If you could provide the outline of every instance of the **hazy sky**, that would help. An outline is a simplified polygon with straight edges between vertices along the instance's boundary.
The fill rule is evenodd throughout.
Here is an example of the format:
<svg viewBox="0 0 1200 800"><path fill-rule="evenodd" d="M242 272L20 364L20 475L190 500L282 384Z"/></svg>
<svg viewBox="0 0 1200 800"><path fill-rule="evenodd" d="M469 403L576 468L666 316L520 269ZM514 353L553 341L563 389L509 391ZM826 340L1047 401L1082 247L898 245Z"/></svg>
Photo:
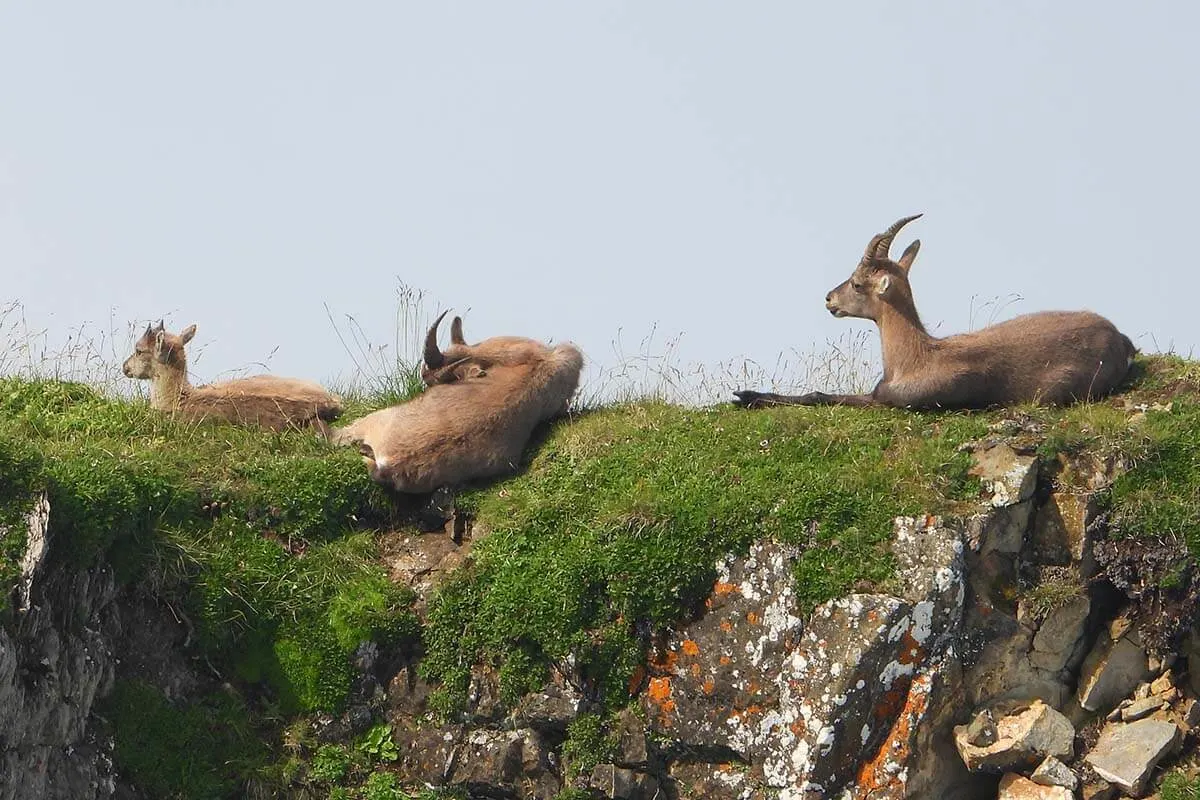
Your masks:
<svg viewBox="0 0 1200 800"><path fill-rule="evenodd" d="M20 300L31 323L58 337L86 322L104 326L164 317L172 329L199 323L197 381L264 360L277 373L327 379L353 367L324 310L353 315L375 341L391 341L397 278L427 292L429 308L467 309L467 338L510 333L579 343L595 366L612 365L618 331L628 352L657 325L656 343L680 335L677 359L712 363L745 357L768 364L789 347L805 350L870 323L832 319L822 307L825 293L848 275L870 236L904 214L925 213L897 242L924 241L912 280L925 323L942 335L963 330L981 300L1020 295L1002 314L1084 306L1107 315L1144 350L1197 348L1200 328L1189 287L1196 279L1200 173L1200 4L1189 2L453 2L0 2L0 302Z"/></svg>

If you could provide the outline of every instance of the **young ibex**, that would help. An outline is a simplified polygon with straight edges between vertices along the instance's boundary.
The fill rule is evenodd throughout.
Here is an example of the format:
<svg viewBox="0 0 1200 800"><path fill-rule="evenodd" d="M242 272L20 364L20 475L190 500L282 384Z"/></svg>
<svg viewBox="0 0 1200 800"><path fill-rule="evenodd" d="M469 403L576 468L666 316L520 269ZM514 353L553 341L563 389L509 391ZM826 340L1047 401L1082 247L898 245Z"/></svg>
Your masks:
<svg viewBox="0 0 1200 800"><path fill-rule="evenodd" d="M452 320L451 345L443 352L437 345L437 331L445 312L430 327L424 349L423 377L428 387L423 393L403 404L382 409L333 432L335 443L358 444L373 480L404 493L423 493L477 479L514 473L535 426L563 413L578 385L584 357L571 343L552 347L523 337L495 337L470 346L463 339L460 318Z"/></svg>
<svg viewBox="0 0 1200 800"><path fill-rule="evenodd" d="M921 243L915 240L895 262L888 257L892 241L904 225L918 218L920 214L902 219L872 239L852 276L827 294L826 307L835 317L856 317L874 320L880 331L884 375L871 393L847 395L816 392L795 396L749 391L737 391L735 403L750 409L775 405L879 405L917 409L954 408L984 408L1032 401L1052 405L1099 398L1115 391L1127 374L1135 353L1133 343L1108 320L1089 311L1053 311L1028 314L972 332L941 338L932 337L924 327L915 308L908 275Z"/></svg>
<svg viewBox="0 0 1200 800"><path fill-rule="evenodd" d="M260 375L201 386L193 386L188 382L185 346L195 335L196 325L189 326L178 335L168 333L160 320L157 327L149 326L135 344L134 353L122 364L126 377L151 380L151 407L190 421L213 418L245 425L258 425L275 430L311 427L328 436L327 423L337 418L342 410L341 401L316 383L297 379Z"/></svg>

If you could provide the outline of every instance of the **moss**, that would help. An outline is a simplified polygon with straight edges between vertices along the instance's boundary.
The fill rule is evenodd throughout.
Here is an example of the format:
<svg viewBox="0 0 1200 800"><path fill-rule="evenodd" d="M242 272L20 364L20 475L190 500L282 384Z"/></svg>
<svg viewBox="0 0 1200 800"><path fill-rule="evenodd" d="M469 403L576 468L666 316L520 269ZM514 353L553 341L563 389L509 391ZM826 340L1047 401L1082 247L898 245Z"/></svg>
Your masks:
<svg viewBox="0 0 1200 800"><path fill-rule="evenodd" d="M215 694L196 704L180 707L173 706L154 687L141 681L117 681L111 696L101 703L100 714L110 722L114 739L114 758L121 772L155 797L204 800L228 797L238 789L244 776L262 765L267 755L250 723L245 708L236 698L223 693Z"/></svg>
<svg viewBox="0 0 1200 800"><path fill-rule="evenodd" d="M324 745L319 748L313 757L309 771L312 777L330 784L336 784L346 777L352 764L352 756L346 748L339 745Z"/></svg>
<svg viewBox="0 0 1200 800"><path fill-rule="evenodd" d="M1200 777L1187 774L1182 771L1176 771L1165 776L1160 787L1161 800L1200 800Z"/></svg>
<svg viewBox="0 0 1200 800"><path fill-rule="evenodd" d="M274 641L273 650L276 660L275 668L270 674L285 711L292 712L341 708L349 692L353 674L347 652L337 644L331 633L318 627L312 627L305 629L284 629Z"/></svg>
<svg viewBox="0 0 1200 800"><path fill-rule="evenodd" d="M615 732L610 731L603 718L595 714L584 713L577 716L568 726L566 739L562 747L566 775L571 778L583 774L590 773L598 764L611 762L616 758L618 751L618 738Z"/></svg>
<svg viewBox="0 0 1200 800"><path fill-rule="evenodd" d="M366 800L407 800L407 795L400 790L399 783L395 775L387 772L375 772L370 775L362 788L362 797Z"/></svg>
<svg viewBox="0 0 1200 800"><path fill-rule="evenodd" d="M364 641L375 641L381 644L396 644L417 639L420 626L411 608L415 595L411 590L393 583L383 575L373 573L356 578L340 585L327 604L329 625L340 647L350 651Z"/></svg>

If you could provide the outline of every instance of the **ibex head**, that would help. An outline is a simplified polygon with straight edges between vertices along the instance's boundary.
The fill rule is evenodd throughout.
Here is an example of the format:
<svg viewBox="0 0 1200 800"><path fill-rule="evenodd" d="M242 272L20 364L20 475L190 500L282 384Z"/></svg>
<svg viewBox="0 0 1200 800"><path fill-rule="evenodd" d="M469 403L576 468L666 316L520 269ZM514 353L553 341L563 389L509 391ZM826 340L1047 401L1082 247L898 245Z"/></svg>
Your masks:
<svg viewBox="0 0 1200 800"><path fill-rule="evenodd" d="M166 332L161 319L157 326L149 326L135 344L134 353L126 359L123 365L123 372L127 377L141 379L151 379L155 373L165 369L182 370L186 368L186 358L184 347L195 335L196 325L191 325L177 335Z"/></svg>
<svg viewBox="0 0 1200 800"><path fill-rule="evenodd" d="M455 316L451 324L451 345L444 352L438 347L437 338L438 328L447 311L443 311L432 324L426 336L423 359L422 378L427 386L444 383L451 383L469 378L484 376L491 363L484 353L476 352L476 348L466 344L463 334L461 317Z"/></svg>
<svg viewBox="0 0 1200 800"><path fill-rule="evenodd" d="M850 278L830 291L826 297L826 307L835 317L854 317L877 320L881 304L909 306L913 303L907 275L920 248L920 241L916 240L906 248L898 261L892 261L889 256L890 247L895 237L904 226L923 215L919 214L899 220L885 231L873 237L868 245L862 258Z"/></svg>

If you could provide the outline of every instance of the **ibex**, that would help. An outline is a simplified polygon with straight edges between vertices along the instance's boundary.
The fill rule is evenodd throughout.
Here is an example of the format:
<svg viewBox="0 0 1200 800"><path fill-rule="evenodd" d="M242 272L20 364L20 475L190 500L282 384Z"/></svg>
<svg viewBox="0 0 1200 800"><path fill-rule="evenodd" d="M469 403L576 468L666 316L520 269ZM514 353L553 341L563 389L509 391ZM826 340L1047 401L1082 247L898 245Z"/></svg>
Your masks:
<svg viewBox="0 0 1200 800"><path fill-rule="evenodd" d="M551 347L531 339L519 337L495 337L469 346L463 338L461 318L454 318L451 328L451 344L444 352L438 348L437 331L445 312L429 328L424 347L422 376L429 388L406 403L382 409L333 432L335 443L358 444L373 480L402 492L418 494L480 478L495 477L515 472L535 426L564 412L577 387L583 362L582 352L569 343Z"/></svg>
<svg viewBox="0 0 1200 800"><path fill-rule="evenodd" d="M880 333L884 373L872 392L865 394L831 394L816 392L794 396L738 390L735 403L749 409L775 405L877 405L917 409L982 408L1029 402L1057 405L1099 398L1115 391L1127 374L1136 351L1131 341L1108 320L1090 311L1053 311L1027 314L968 333L935 339L924 328L914 303L908 275L920 247L919 239L908 246L897 262L888 256L893 239L906 224L919 218L920 214L902 219L872 238L852 276L827 294L826 307L836 317L856 317L874 320Z"/></svg>
<svg viewBox="0 0 1200 800"><path fill-rule="evenodd" d="M189 421L213 418L246 425L259 425L276 431L291 428L313 427L326 436L329 432L327 423L337 418L342 410L341 401L318 384L298 379L261 375L194 387L188 382L185 346L195 335L196 325L189 326L178 335L167 333L161 320L156 328L149 326L135 344L134 352L122 365L126 377L151 380L151 407Z"/></svg>

